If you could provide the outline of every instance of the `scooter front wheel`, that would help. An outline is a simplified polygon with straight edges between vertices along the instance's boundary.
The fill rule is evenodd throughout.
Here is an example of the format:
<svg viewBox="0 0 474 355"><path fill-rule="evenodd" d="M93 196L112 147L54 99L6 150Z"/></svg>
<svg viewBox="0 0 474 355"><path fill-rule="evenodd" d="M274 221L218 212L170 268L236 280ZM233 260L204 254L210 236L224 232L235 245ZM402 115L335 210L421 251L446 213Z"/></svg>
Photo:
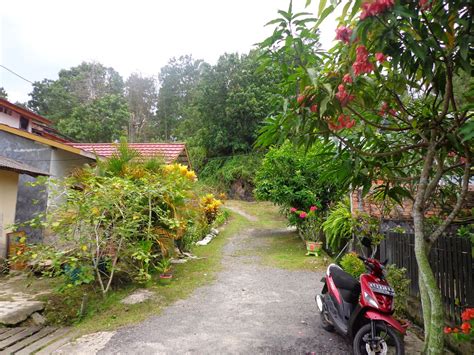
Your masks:
<svg viewBox="0 0 474 355"><path fill-rule="evenodd" d="M370 323L361 327L354 338L353 345L353 351L355 355L403 355L405 354L403 341L395 330L384 322L377 322L374 324L375 330L375 337L372 336L372 327Z"/></svg>

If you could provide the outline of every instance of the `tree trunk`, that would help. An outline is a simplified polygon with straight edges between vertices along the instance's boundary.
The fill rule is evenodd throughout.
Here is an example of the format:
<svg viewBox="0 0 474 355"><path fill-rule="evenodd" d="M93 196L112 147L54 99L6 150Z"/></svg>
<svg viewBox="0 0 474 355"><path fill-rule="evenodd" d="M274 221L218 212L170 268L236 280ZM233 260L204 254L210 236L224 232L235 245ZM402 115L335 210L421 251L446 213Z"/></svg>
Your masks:
<svg viewBox="0 0 474 355"><path fill-rule="evenodd" d="M413 217L415 237L415 243L414 250L418 266L421 296L425 330L425 353L430 355L443 354L444 346L443 330L444 320L443 308L441 300L441 293L437 285L435 277L430 265L428 256L430 247L429 243L424 234L424 209L426 202L426 194L430 173L433 167L433 163L436 150L436 145L433 133L427 152L417 188L413 209Z"/></svg>

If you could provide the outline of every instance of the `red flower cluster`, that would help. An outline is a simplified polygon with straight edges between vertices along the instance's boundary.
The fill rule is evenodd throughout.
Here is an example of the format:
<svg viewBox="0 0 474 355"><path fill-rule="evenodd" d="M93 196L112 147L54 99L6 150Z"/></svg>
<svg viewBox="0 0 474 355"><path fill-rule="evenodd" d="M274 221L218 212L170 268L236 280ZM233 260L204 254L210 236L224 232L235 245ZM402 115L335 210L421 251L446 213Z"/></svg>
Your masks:
<svg viewBox="0 0 474 355"><path fill-rule="evenodd" d="M350 74L345 74L343 77L342 81L344 82L342 83L349 83L349 84L353 82L353 80Z"/></svg>
<svg viewBox="0 0 474 355"><path fill-rule="evenodd" d="M293 213L297 211L297 209L293 207L291 207L290 210L291 213Z"/></svg>
<svg viewBox="0 0 474 355"><path fill-rule="evenodd" d="M444 333L447 334L453 333L457 333L461 332L465 334L470 334L473 327L472 326L472 320L474 320L474 308L467 308L466 310L462 312L461 317L462 321L463 321L462 325L458 328L454 328L446 327L444 329Z"/></svg>
<svg viewBox="0 0 474 355"><path fill-rule="evenodd" d="M349 44L350 43L350 39L352 35L352 29L349 28L345 26L341 26L336 29L336 40L340 40L345 43Z"/></svg>
<svg viewBox="0 0 474 355"><path fill-rule="evenodd" d="M362 12L360 16L360 20L363 20L368 17L375 16L384 12L394 6L394 0L368 0L362 3Z"/></svg>
<svg viewBox="0 0 474 355"><path fill-rule="evenodd" d="M343 129L345 128L349 129L353 127L355 124L355 120L350 118L350 116L342 114L338 117L338 123L336 124L330 121L328 122L328 126L330 130L334 131L338 131Z"/></svg>
<svg viewBox="0 0 474 355"><path fill-rule="evenodd" d="M314 206L314 205L310 207L310 211L313 212L317 210L317 206Z"/></svg>
<svg viewBox="0 0 474 355"><path fill-rule="evenodd" d="M428 0L419 0L419 6L422 12L431 10L432 6L432 1Z"/></svg>
<svg viewBox="0 0 474 355"><path fill-rule="evenodd" d="M307 217L307 213L305 212L301 212L299 215L300 218L305 219L303 218Z"/></svg>
<svg viewBox="0 0 474 355"><path fill-rule="evenodd" d="M345 107L348 103L354 99L354 95L350 95L345 89L344 85L342 84L341 83L338 87L338 91L335 95L336 97L339 101L342 107Z"/></svg>
<svg viewBox="0 0 474 355"><path fill-rule="evenodd" d="M389 106L387 102L383 102L383 103L379 112L379 115L382 116L386 115L387 113L393 116L396 116L397 113L396 110L389 108Z"/></svg>
<svg viewBox="0 0 474 355"><path fill-rule="evenodd" d="M375 52L375 57L378 62L381 63L385 62L386 58L386 57L383 53L379 52L377 52L376 54Z"/></svg>
<svg viewBox="0 0 474 355"><path fill-rule="evenodd" d="M374 66L368 59L368 52L365 46L361 45L356 48L356 61L353 63L352 67L354 71L354 75L357 76L364 73L369 73L374 70Z"/></svg>

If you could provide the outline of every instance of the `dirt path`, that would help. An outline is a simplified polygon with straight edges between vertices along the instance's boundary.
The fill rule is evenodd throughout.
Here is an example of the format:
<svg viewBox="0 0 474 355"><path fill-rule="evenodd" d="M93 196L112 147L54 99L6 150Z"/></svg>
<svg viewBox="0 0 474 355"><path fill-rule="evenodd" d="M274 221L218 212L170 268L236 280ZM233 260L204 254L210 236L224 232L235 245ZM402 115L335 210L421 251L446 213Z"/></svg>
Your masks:
<svg viewBox="0 0 474 355"><path fill-rule="evenodd" d="M229 238L223 252L223 270L218 274L216 282L211 285L200 288L191 297L177 302L165 310L161 315L150 318L136 326L119 329L104 345L99 354L159 354L184 353L217 354L221 353L246 354L264 353L269 354L285 353L298 354L314 353L319 354L345 354L349 352L349 347L340 336L325 332L320 327L314 299L323 272L299 271L291 271L264 266L260 263L257 250L264 242L262 237L273 232L277 238L291 232L284 230L263 230L247 229ZM68 353L80 353L80 348L69 348Z"/></svg>
<svg viewBox="0 0 474 355"><path fill-rule="evenodd" d="M101 353L182 353L193 352L203 354L230 353L304 353L314 352L320 354L335 353L340 354L347 353L348 347L339 337L320 330L315 305L313 299L321 274L307 271L289 271L261 266L249 251L259 245L258 232L254 230L246 230L230 239L225 248L223 262L224 268L213 285L199 289L192 297L178 302L164 311L162 315L152 318L137 326L118 331Z"/></svg>

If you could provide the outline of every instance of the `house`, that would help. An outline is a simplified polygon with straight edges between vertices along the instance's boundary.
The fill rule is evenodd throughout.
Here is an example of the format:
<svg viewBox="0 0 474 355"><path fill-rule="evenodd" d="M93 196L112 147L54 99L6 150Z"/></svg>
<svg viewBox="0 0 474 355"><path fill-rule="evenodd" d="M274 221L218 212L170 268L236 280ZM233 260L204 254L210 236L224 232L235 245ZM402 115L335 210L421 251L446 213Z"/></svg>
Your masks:
<svg viewBox="0 0 474 355"><path fill-rule="evenodd" d="M174 162L178 162L191 168L191 164L185 143L129 143L128 146L133 149L139 152L141 157L145 159L152 157L162 157L167 164ZM97 155L97 156L107 158L113 155L117 150L117 143L69 143L70 146L90 152Z"/></svg>
<svg viewBox="0 0 474 355"><path fill-rule="evenodd" d="M52 122L49 120L23 107L13 104L2 98L0 98L0 124L15 128L46 138L56 141L65 143L71 141L62 135L52 127Z"/></svg>
<svg viewBox="0 0 474 355"><path fill-rule="evenodd" d="M0 99L0 156L5 160L0 181L0 223L3 223L4 231L0 231L0 246L5 244L6 228L11 222L22 223L30 220L39 214L45 212L51 202L51 193L43 186L36 186L29 184L36 181L37 177L43 175L58 179L68 176L74 169L79 168L87 164L95 164L98 159L110 157L117 150L117 143L75 143L55 130L52 126L52 122L45 118L20 106L11 103L4 99ZM143 158L152 157L162 157L166 163L176 162L191 166L185 143L134 143L129 146L139 152ZM33 230L26 227L21 227L26 233L29 242L39 242L44 239L43 232L37 229ZM0 258L5 256L5 250L0 249ZM10 170L4 171L8 164ZM11 165L16 167L12 173Z"/></svg>
<svg viewBox="0 0 474 355"><path fill-rule="evenodd" d="M0 155L0 259L7 256L7 234L12 231L10 226L15 222L16 209L18 192L19 176L23 175L27 175L35 178L39 176L48 176L49 174L31 166Z"/></svg>
<svg viewBox="0 0 474 355"><path fill-rule="evenodd" d="M52 128L49 120L22 107L13 104L0 98L0 156L14 160L18 163L23 164L56 178L63 178L76 168L96 162L96 156L92 153L64 144L69 141ZM28 184L37 180L35 175L19 174L18 181L15 215L15 223L21 223L29 220L47 209L50 194L41 186L32 186ZM42 230L26 230L30 242L37 242L43 239ZM0 213L5 212L0 209Z"/></svg>

